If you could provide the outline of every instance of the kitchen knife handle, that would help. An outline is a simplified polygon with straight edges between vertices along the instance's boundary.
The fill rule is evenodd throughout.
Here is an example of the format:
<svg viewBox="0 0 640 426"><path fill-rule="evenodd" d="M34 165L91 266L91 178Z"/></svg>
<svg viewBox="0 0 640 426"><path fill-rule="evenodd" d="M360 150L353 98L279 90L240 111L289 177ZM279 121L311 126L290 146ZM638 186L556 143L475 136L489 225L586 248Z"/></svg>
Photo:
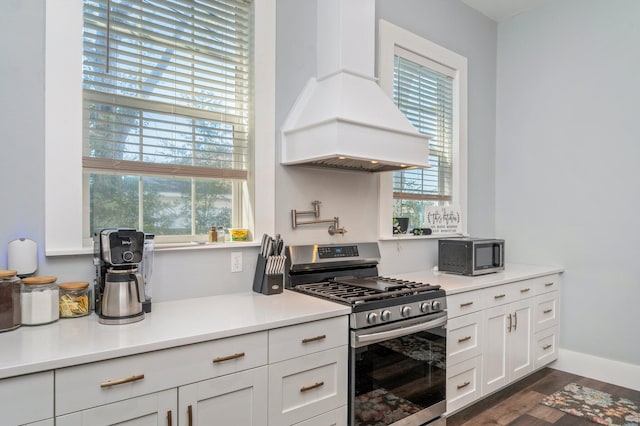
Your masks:
<svg viewBox="0 0 640 426"><path fill-rule="evenodd" d="M122 384L135 382L144 379L144 374L139 374L141 375L135 375L130 377L113 380L101 383L100 386L102 388L106 388Z"/></svg>
<svg viewBox="0 0 640 426"><path fill-rule="evenodd" d="M324 385L324 382L322 381L309 386L302 387L300 390L301 393L309 391L320 387Z"/></svg>
<svg viewBox="0 0 640 426"><path fill-rule="evenodd" d="M241 358L245 356L245 353L243 352L239 353L223 357L214 358L213 361L213 363L217 363L227 361Z"/></svg>

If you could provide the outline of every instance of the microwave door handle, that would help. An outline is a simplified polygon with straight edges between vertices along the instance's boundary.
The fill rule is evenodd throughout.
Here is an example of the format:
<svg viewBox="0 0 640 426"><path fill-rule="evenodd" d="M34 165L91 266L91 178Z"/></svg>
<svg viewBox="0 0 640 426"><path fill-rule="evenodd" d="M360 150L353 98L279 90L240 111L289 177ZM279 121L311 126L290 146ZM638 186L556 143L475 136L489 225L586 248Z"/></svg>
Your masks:
<svg viewBox="0 0 640 426"><path fill-rule="evenodd" d="M494 257L493 255L494 261L493 260L494 265L492 266L498 267L504 265L504 261L503 257L504 255L501 244L497 243L494 243ZM496 257L498 260L498 262L496 262Z"/></svg>
<svg viewBox="0 0 640 426"><path fill-rule="evenodd" d="M381 332L360 335L355 337L356 347L359 347L366 343L374 343L399 337L442 326L447 323L447 316L444 316L437 319L424 323L402 328Z"/></svg>

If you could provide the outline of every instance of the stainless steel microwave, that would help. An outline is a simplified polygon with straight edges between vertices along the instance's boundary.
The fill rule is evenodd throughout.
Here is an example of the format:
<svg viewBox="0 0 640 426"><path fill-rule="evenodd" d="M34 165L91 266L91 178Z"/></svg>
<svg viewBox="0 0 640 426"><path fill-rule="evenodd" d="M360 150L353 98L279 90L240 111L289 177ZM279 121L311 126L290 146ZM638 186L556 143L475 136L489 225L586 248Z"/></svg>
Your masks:
<svg viewBox="0 0 640 426"><path fill-rule="evenodd" d="M448 238L439 240L438 255L438 271L471 276L503 271L505 258L505 242L501 239L471 238Z"/></svg>

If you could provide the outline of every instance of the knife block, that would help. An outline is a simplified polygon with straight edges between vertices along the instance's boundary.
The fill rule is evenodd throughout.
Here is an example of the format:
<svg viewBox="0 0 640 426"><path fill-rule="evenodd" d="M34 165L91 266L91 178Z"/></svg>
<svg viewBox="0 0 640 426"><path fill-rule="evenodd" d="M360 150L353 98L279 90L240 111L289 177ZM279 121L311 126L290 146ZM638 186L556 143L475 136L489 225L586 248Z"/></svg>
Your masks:
<svg viewBox="0 0 640 426"><path fill-rule="evenodd" d="M282 293L284 285L284 274L279 273L277 274L267 274L266 267L268 258L258 254L256 269L253 284L253 291L267 295L277 294Z"/></svg>

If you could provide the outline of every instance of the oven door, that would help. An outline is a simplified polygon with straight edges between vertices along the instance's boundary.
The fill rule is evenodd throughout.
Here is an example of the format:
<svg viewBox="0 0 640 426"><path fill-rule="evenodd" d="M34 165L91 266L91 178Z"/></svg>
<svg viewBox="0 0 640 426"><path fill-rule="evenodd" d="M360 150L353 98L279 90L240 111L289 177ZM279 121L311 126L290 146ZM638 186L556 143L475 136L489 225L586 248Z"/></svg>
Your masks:
<svg viewBox="0 0 640 426"><path fill-rule="evenodd" d="M441 417L446 410L446 311L417 318L360 330L351 330L349 373L350 398L349 405L350 425L412 425L429 423L444 424L445 420Z"/></svg>

